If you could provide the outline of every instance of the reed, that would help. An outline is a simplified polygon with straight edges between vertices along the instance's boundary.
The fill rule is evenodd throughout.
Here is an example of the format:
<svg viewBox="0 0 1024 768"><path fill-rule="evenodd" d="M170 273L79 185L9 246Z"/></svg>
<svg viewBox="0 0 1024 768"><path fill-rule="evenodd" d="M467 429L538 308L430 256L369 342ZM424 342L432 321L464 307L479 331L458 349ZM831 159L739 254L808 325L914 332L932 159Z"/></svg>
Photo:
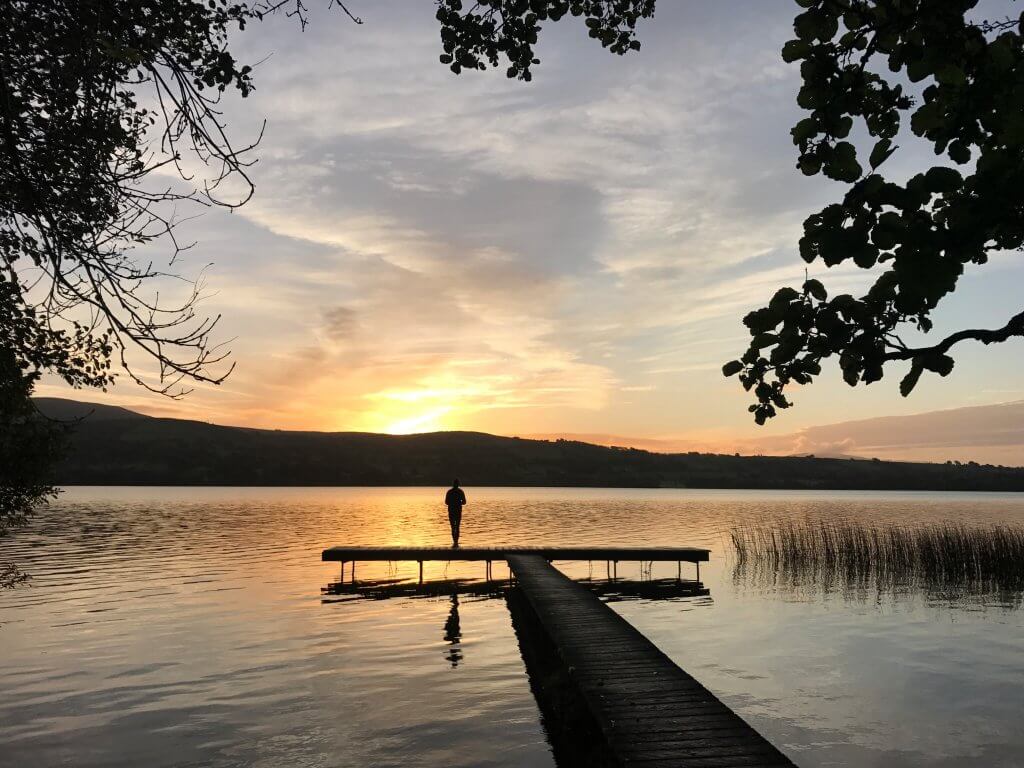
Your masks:
<svg viewBox="0 0 1024 768"><path fill-rule="evenodd" d="M735 528L730 532L736 559L736 575L741 578L752 576L827 587L840 584L882 587L921 586L933 589L957 589L979 592L1019 591L1024 589L1024 527L1000 525L978 527L950 523L919 527L892 524L876 525L847 521L807 520L801 521L781 520Z"/></svg>

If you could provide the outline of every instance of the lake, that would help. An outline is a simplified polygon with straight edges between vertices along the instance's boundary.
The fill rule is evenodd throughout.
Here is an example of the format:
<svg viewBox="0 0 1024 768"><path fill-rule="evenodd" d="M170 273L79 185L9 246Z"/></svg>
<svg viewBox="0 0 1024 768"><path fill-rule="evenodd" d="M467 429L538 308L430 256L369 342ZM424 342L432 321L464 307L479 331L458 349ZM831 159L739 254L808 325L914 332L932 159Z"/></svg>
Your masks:
<svg viewBox="0 0 1024 768"><path fill-rule="evenodd" d="M78 488L69 489L27 528L0 542L0 562L12 559L33 575L29 585L0 594L0 766L551 766L553 760L504 600L481 595L371 599L321 593L339 574L339 565L319 562L322 548L343 544L445 545L449 543L442 488ZM1024 619L1020 594L956 594L913 586L873 591L870 586L745 578L734 572L728 533L733 526L779 519L825 519L925 525L940 522L1024 525L1024 495L1006 494L467 488L462 545L693 545L713 550L700 574L711 595L667 600L622 599L610 605L801 766L1019 766L1024 764ZM364 565L356 568L359 581L416 579L416 563ZM484 564L426 564L425 578L483 578ZM604 577L603 563L555 563L572 576ZM639 564L619 563L619 577L640 578ZM676 576L674 564L654 564L652 576ZM494 565L495 577L507 576L504 564Z"/></svg>

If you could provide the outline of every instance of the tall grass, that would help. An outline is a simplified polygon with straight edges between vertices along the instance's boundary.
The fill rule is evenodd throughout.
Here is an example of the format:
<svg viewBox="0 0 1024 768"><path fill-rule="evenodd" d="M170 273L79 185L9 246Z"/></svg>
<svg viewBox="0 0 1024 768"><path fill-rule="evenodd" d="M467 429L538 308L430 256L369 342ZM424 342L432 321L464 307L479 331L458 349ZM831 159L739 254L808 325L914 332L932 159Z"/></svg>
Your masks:
<svg viewBox="0 0 1024 768"><path fill-rule="evenodd" d="M1004 593L1024 590L1024 528L1015 526L970 527L960 524L944 524L920 527L809 520L803 521L780 520L776 522L734 528L731 533L736 559L735 575L739 578L757 578L825 588L844 586L890 588L913 586L942 591L979 593L990 592Z"/></svg>

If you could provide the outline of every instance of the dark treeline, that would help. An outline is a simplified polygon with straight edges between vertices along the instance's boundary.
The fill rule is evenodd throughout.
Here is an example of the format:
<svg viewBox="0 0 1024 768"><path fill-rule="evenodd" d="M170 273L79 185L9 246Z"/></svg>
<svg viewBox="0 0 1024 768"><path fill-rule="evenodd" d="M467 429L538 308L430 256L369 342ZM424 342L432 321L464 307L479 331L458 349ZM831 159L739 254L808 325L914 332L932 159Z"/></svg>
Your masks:
<svg viewBox="0 0 1024 768"><path fill-rule="evenodd" d="M55 417L68 418L94 411L74 428L67 456L57 467L55 482L67 485L446 485L456 473L465 485L807 489L974 490L1024 491L1024 469L969 464L955 465L799 457L736 456L709 454L659 454L640 450L603 447L580 442L529 440L469 432L452 432L399 436L359 433L326 433L246 429L185 420L152 418L119 409L41 398L40 409Z"/></svg>

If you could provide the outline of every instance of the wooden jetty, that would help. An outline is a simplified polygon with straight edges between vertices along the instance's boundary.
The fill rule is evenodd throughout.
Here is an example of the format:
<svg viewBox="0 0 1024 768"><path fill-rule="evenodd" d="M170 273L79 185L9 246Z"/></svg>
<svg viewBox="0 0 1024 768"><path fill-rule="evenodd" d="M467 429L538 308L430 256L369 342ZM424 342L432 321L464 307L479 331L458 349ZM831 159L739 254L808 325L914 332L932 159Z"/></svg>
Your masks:
<svg viewBox="0 0 1024 768"><path fill-rule="evenodd" d="M699 564L709 560L709 550L697 548L519 547L471 548L425 547L334 547L323 550L322 560L343 563L353 563L361 561L419 561L421 582L423 561L487 561L489 575L491 561L506 560L524 599L557 654L561 666L607 745L609 765L643 768L746 768L794 766L790 760L587 588L564 575L549 563L553 560L695 562L699 582Z"/></svg>
<svg viewBox="0 0 1024 768"><path fill-rule="evenodd" d="M595 595L551 566L543 556L510 555L508 560L520 588L550 639L619 765L649 768L722 768L762 766L793 766L792 762Z"/></svg>

